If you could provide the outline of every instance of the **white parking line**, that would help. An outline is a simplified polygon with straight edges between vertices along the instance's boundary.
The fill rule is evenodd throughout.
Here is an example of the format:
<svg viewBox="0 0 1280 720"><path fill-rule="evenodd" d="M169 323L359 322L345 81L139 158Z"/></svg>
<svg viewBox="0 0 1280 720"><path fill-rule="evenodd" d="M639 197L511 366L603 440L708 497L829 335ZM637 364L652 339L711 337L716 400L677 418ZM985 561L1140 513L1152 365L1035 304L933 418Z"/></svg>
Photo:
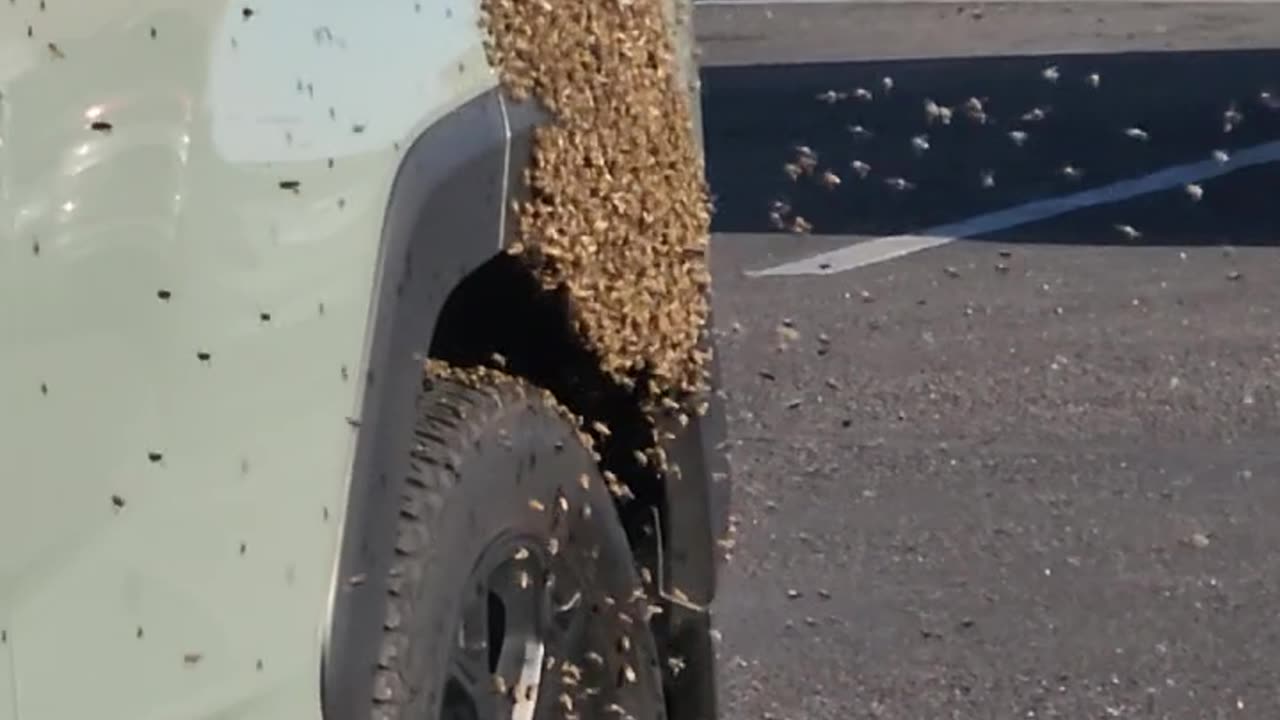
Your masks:
<svg viewBox="0 0 1280 720"><path fill-rule="evenodd" d="M746 273L751 277L790 275L829 275L888 260L969 237L1008 229L1085 208L1109 204L1227 174L1237 170L1280 160L1280 141L1273 141L1238 151L1224 163L1212 158L1203 161L1169 167L1147 175L1064 196L1044 199L955 222L924 229L918 233L888 236L860 242L810 257Z"/></svg>

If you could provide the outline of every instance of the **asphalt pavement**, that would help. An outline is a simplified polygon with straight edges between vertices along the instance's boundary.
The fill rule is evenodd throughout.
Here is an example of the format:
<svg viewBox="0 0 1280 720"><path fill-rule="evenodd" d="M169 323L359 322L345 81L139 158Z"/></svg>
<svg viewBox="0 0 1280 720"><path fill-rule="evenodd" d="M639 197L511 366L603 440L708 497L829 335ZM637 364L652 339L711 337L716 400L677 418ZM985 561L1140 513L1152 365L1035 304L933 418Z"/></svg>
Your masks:
<svg viewBox="0 0 1280 720"><path fill-rule="evenodd" d="M1280 91L1280 50L1198 47L1161 52L1038 44L1034 52L928 58L908 47L891 57L868 45L805 50L796 28L837 27L840 15L831 6L751 6L774 14L747 67L714 62L702 73L709 170L718 208L713 252L720 349L729 396L737 536L718 602L723 717L787 720L838 718L1280 718L1280 522L1280 248L1280 170L1260 148L1280 139L1280 112L1266 93ZM848 248L914 234L934 238L934 247L878 261L847 262ZM738 51L711 18L703 54L725 58ZM1194 28L1206 9L1189 3L1166 27ZM844 56L839 62L796 62L802 52ZM761 277L752 273L790 263L799 274ZM949 125L925 110L926 100L953 111ZM806 166L793 181L783 167ZM1255 24L1280 20L1280 7ZM826 252L827 267L805 260ZM797 216L812 228L792 233Z"/></svg>

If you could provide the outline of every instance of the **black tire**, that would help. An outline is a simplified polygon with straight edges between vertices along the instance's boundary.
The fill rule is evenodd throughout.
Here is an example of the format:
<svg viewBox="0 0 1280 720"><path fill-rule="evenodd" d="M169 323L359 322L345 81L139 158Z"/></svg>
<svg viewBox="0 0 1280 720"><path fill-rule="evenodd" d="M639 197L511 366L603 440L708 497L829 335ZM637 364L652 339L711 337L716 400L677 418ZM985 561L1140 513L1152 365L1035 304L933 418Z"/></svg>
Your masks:
<svg viewBox="0 0 1280 720"><path fill-rule="evenodd" d="M395 561L390 572L382 644L374 688L374 719L530 718L512 711L517 703L536 718L627 718L665 720L665 706L655 642L646 620L648 607L624 529L592 456L571 425L539 392L513 380L501 380L479 390L451 379L427 379L419 399L411 471L403 483ZM528 686L517 683L520 667L528 673L537 650L526 642L533 634L545 642L536 704L530 703Z"/></svg>

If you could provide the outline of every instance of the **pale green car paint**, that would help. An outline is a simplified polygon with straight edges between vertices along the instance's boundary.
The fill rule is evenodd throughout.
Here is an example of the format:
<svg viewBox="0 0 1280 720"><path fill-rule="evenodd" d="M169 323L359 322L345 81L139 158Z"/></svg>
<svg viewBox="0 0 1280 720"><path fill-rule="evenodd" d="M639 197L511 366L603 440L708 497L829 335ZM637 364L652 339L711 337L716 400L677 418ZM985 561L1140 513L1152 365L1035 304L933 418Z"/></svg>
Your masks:
<svg viewBox="0 0 1280 720"><path fill-rule="evenodd" d="M348 419L359 405L383 214L399 160L420 131L497 82L484 60L476 0L261 0L247 19L240 3L204 0L4 0L0 5L0 458L0 720L140 720L320 718L320 662L355 431ZM111 123L111 132L89 128L94 121Z"/></svg>

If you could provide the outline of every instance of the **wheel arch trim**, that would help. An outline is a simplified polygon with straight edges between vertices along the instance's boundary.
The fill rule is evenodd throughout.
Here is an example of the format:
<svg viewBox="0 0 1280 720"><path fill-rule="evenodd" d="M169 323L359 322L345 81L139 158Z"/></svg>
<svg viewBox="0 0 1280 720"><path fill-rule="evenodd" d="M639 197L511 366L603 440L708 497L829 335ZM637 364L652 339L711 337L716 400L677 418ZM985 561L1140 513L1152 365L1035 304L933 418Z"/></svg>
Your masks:
<svg viewBox="0 0 1280 720"><path fill-rule="evenodd" d="M393 478L406 460L413 414L413 393L403 392L419 378L439 312L457 283L499 251L506 231L505 208L508 193L510 152L508 116L499 88L493 86L465 102L424 129L404 153L394 179L385 212L367 325L365 386L356 423L360 426L349 477L326 618L321 634L320 688L322 713L327 719L358 717L371 699L373 669L377 661L377 634L364 628L369 623L381 623L382 599L385 595L385 571L396 541L389 528L376 527L375 519L396 510Z"/></svg>

